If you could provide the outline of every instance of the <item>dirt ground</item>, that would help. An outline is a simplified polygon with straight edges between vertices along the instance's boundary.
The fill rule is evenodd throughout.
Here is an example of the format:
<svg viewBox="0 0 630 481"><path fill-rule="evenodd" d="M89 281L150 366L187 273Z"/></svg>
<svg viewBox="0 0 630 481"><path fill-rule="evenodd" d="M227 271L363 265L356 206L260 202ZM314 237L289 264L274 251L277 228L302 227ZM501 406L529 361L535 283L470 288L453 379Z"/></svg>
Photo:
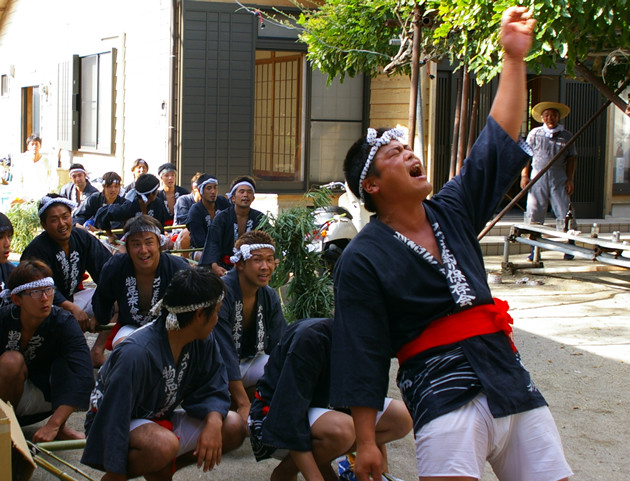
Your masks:
<svg viewBox="0 0 630 481"><path fill-rule="evenodd" d="M630 271L536 275L518 271L514 275L500 274L500 257L486 258L488 272L496 274L494 281L502 281L491 285L494 295L509 302L515 323L516 344L535 382L549 403L562 438L566 456L575 474L573 481L628 481L630 474ZM202 473L192 466L175 474L174 480L203 479L221 481L248 480L267 480L277 461L255 462L247 440L240 449L225 456L220 466L211 473ZM412 435L389 446L390 471L399 478L406 481L417 479ZM544 252L545 267L577 267L590 265L583 261L561 261L557 254ZM67 451L60 455L85 470L95 479L100 479L101 474L78 464L80 453ZM32 479L42 481L58 479L38 468ZM82 428L83 413L75 413L70 420L73 427ZM396 366L394 362L391 375L391 394L399 397L394 383ZM481 481L497 480L488 467ZM27 435L32 435L37 426L26 428Z"/></svg>

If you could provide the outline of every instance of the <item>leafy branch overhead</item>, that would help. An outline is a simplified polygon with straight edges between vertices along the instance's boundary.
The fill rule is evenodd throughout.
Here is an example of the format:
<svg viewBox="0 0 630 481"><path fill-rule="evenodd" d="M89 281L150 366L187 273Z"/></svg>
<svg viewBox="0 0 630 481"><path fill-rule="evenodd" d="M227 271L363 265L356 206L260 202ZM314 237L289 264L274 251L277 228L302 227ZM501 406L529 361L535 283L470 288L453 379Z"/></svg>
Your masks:
<svg viewBox="0 0 630 481"><path fill-rule="evenodd" d="M401 0L326 0L318 10L303 10L298 21L305 29L300 38L308 45L308 57L313 64L331 78L349 76L364 72L373 75L383 70L389 73L408 73L410 65L414 7L419 6L422 13L421 46L422 58L436 60L448 59L452 64L467 65L481 85L499 74L501 51L499 40L499 28L502 11L516 2L507 0L425 0L421 1ZM534 0L527 2L517 2L530 8L538 22L535 41L528 59L528 65L534 72L565 62L568 74L573 76L576 66L585 66L613 90L630 72L630 1L624 0L605 1L579 0Z"/></svg>

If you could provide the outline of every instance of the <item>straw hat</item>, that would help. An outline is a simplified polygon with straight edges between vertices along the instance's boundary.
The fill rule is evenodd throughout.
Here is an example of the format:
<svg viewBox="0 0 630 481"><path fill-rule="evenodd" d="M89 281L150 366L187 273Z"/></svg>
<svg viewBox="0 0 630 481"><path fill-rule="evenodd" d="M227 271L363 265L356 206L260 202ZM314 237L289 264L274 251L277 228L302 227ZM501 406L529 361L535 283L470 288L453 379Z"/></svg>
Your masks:
<svg viewBox="0 0 630 481"><path fill-rule="evenodd" d="M543 123L542 114L545 110L550 109L556 109L559 113L559 119L564 119L570 112L570 108L566 105L561 103L555 102L551 102L547 101L545 102L541 102L535 105L532 109L531 114L534 119L539 123Z"/></svg>

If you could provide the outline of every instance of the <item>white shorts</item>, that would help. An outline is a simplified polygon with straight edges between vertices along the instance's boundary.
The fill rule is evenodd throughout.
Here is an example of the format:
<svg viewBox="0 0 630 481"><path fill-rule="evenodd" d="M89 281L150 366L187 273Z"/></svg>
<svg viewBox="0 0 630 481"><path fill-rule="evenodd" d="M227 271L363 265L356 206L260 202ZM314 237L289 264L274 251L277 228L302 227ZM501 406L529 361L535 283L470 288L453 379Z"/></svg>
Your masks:
<svg viewBox="0 0 630 481"><path fill-rule="evenodd" d="M328 412L332 411L331 409L321 408L309 408L308 412L309 426L313 426L314 423L323 415ZM383 410L377 412L375 424L377 424L389 406L393 398L386 397L384 400ZM273 459L283 460L289 453L289 449L276 449L272 455Z"/></svg>
<svg viewBox="0 0 630 481"><path fill-rule="evenodd" d="M129 325L123 325L118 331L114 337L112 341L112 346L114 346L115 348L116 343L125 338L131 335L134 331L138 329L138 327L137 326Z"/></svg>
<svg viewBox="0 0 630 481"><path fill-rule="evenodd" d="M257 381L263 376L265 366L268 362L269 356L263 352L259 352L252 358L247 358L240 361L240 371L243 385L245 389L256 385Z"/></svg>
<svg viewBox="0 0 630 481"><path fill-rule="evenodd" d="M42 391L29 380L27 379L24 383L24 390L19 402L15 410L16 415L20 417L28 416L43 413L47 413L52 411L52 404L46 400Z"/></svg>
<svg viewBox="0 0 630 481"><path fill-rule="evenodd" d="M204 421L199 419L188 416L183 409L176 409L173 413L169 420L173 423L173 432L179 439L179 448L176 457L196 450L197 440L203 429L204 425ZM149 423L154 423L154 421L147 419L131 419L129 432L142 425Z"/></svg>
<svg viewBox="0 0 630 481"><path fill-rule="evenodd" d="M546 406L502 418L493 418L488 407L486 396L482 393L470 402L458 409L437 418L424 425L416 434L416 453L419 477L451 477L460 476L481 479L487 459L500 481L557 481L573 474L565 459L559 435L550 411Z"/></svg>
<svg viewBox="0 0 630 481"><path fill-rule="evenodd" d="M75 292L73 296L73 302L83 310L90 318L94 318L94 313L92 307L92 298L95 292L95 288L85 288L85 289Z"/></svg>

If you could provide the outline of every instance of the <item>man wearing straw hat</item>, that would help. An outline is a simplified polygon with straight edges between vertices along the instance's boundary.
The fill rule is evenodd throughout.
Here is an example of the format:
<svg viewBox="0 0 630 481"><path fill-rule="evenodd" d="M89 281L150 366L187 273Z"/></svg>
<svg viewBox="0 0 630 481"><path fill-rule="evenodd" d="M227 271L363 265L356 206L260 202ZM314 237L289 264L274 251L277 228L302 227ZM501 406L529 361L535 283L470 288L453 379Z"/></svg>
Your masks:
<svg viewBox="0 0 630 481"><path fill-rule="evenodd" d="M527 211L531 216L531 222L543 224L550 203L556 219L564 219L569 209L570 197L574 191L574 176L576 168L576 152L573 144L553 165L530 189L527 200ZM520 185L522 189L529 181L533 177L548 164L551 159L564 147L573 134L565 129L558 121L564 118L570 113L570 109L567 105L556 102L541 102L532 107L532 118L544 125L532 129L527 136L527 141L533 150L534 155L531 164L522 169Z"/></svg>

